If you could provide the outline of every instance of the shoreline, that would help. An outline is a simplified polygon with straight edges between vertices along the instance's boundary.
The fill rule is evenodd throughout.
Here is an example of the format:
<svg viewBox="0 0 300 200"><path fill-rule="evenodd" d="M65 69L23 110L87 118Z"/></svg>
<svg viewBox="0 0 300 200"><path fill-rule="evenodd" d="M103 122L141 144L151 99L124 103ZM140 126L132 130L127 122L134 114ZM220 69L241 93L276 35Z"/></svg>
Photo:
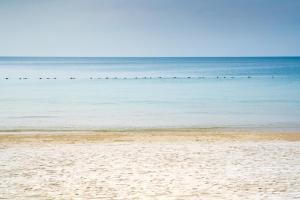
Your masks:
<svg viewBox="0 0 300 200"><path fill-rule="evenodd" d="M285 131L271 131L236 129L212 128L171 128L167 129L122 129L90 130L48 130L34 130L12 131L0 131L0 143L41 143L47 142L70 143L93 142L120 142L124 141L131 142L136 142L140 141L144 142L163 141L170 142L177 141L262 141L264 140L269 141L273 140L296 141L300 141L300 131L295 131L291 132Z"/></svg>

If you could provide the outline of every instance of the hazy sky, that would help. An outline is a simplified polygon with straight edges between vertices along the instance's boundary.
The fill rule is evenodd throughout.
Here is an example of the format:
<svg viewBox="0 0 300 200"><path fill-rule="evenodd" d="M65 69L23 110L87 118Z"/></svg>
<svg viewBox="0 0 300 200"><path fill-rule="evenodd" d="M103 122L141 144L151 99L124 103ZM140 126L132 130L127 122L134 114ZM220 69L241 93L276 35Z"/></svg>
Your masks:
<svg viewBox="0 0 300 200"><path fill-rule="evenodd" d="M241 56L300 55L300 0L0 0L0 55L5 56L148 56Z"/></svg>

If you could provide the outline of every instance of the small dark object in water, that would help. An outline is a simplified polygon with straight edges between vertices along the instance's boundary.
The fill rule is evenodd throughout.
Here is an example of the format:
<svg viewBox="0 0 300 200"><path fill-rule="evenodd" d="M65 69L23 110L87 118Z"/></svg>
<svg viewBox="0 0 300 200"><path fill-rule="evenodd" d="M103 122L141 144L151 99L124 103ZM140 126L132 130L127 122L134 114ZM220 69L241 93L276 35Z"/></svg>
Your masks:
<svg viewBox="0 0 300 200"><path fill-rule="evenodd" d="M249 78L251 78L251 76L246 77Z"/></svg>
<svg viewBox="0 0 300 200"><path fill-rule="evenodd" d="M173 77L175 79L178 77Z"/></svg>
<svg viewBox="0 0 300 200"><path fill-rule="evenodd" d="M45 79L49 79L51 78L47 78Z"/></svg>
<svg viewBox="0 0 300 200"><path fill-rule="evenodd" d="M109 79L109 77L104 78L107 79Z"/></svg>
<svg viewBox="0 0 300 200"><path fill-rule="evenodd" d="M5 79L8 80L7 76Z"/></svg>
<svg viewBox="0 0 300 200"><path fill-rule="evenodd" d="M93 79L93 77L88 78L91 79Z"/></svg>
<svg viewBox="0 0 300 200"><path fill-rule="evenodd" d="M55 76L53 79L57 79Z"/></svg>
<svg viewBox="0 0 300 200"><path fill-rule="evenodd" d="M187 77L189 79L192 77Z"/></svg>
<svg viewBox="0 0 300 200"><path fill-rule="evenodd" d="M158 77L160 79L163 77Z"/></svg>
<svg viewBox="0 0 300 200"><path fill-rule="evenodd" d="M219 79L219 76L217 76L217 79Z"/></svg>
<svg viewBox="0 0 300 200"><path fill-rule="evenodd" d="M41 80L43 78L38 78Z"/></svg>

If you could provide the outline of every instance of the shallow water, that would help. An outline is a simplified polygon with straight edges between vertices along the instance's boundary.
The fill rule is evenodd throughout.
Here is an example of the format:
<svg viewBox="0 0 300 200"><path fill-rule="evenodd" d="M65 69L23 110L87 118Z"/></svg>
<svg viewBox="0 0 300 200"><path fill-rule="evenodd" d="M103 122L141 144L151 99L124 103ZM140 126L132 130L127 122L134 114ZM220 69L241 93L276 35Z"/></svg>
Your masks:
<svg viewBox="0 0 300 200"><path fill-rule="evenodd" d="M300 57L272 58L6 58L2 57L0 61L0 129L91 129L114 128L181 127L238 127L286 129L300 129Z"/></svg>

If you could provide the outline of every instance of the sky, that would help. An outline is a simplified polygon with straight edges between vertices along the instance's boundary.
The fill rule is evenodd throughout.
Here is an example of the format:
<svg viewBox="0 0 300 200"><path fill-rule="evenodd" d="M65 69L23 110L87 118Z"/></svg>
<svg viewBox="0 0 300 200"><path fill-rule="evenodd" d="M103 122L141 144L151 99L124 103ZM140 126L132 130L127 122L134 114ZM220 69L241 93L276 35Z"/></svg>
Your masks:
<svg viewBox="0 0 300 200"><path fill-rule="evenodd" d="M294 0L25 0L0 0L0 56L300 56L300 0Z"/></svg>

